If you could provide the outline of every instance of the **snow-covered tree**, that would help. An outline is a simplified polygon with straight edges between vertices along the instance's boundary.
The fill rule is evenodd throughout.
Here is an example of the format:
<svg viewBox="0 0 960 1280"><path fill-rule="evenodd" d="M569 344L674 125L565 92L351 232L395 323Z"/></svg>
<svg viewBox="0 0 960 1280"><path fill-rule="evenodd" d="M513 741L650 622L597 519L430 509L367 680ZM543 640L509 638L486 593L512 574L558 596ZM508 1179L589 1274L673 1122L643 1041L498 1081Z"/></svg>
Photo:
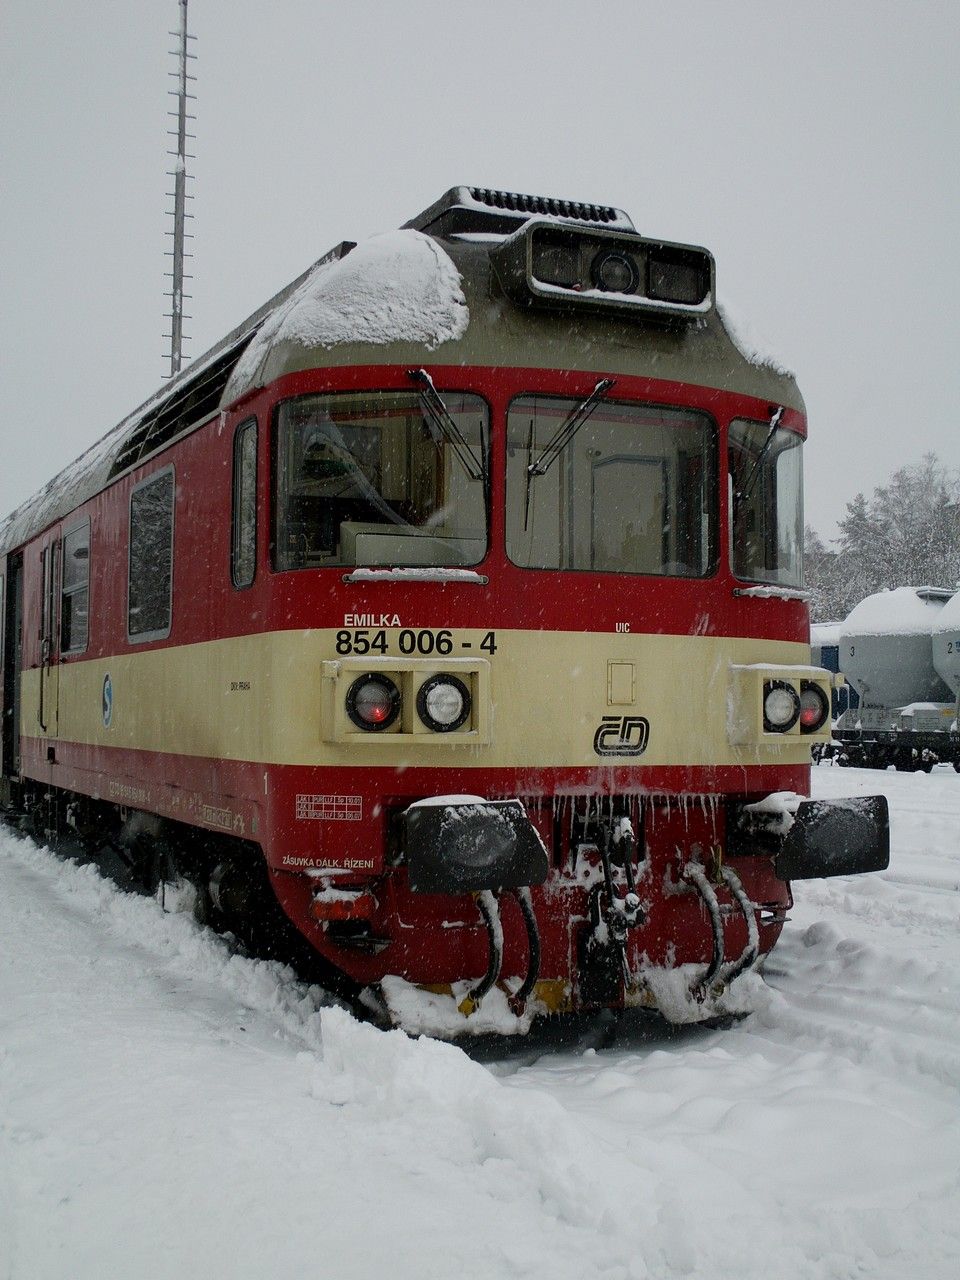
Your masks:
<svg viewBox="0 0 960 1280"><path fill-rule="evenodd" d="M869 500L861 493L848 503L846 515L839 521L840 537L835 541L836 551L829 550L814 530L806 531L806 582L812 593L811 615L815 620L845 616L854 605L874 591L906 585L960 586L960 469L948 469L932 452L917 463L898 469L886 485L877 487Z"/></svg>
<svg viewBox="0 0 960 1280"><path fill-rule="evenodd" d="M845 613L845 593L838 553L828 548L820 536L810 525L806 525L804 532L804 550L805 584L810 593L811 618L820 621L840 619Z"/></svg>

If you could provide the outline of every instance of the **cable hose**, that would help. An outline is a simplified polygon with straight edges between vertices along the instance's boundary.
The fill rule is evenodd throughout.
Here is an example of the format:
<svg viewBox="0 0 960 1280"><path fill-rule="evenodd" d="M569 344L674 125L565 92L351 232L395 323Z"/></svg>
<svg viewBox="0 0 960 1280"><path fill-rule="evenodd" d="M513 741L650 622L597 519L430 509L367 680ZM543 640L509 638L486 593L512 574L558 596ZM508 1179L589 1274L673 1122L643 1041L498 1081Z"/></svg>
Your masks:
<svg viewBox="0 0 960 1280"><path fill-rule="evenodd" d="M522 985L513 996L513 1001L519 1005L524 1004L533 991L539 976L541 959L541 948L538 928L529 887L523 886L512 890L523 916L527 934L529 955L527 975Z"/></svg>

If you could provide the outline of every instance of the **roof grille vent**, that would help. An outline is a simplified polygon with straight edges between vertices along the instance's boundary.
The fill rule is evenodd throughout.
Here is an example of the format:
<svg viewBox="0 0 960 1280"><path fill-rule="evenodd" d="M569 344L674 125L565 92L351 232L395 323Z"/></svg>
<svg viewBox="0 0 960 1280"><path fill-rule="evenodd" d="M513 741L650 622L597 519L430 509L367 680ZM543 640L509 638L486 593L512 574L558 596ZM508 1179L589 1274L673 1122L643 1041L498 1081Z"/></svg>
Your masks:
<svg viewBox="0 0 960 1280"><path fill-rule="evenodd" d="M475 187L452 187L436 202L405 225L405 229L413 229L440 237L468 234L509 235L533 217L555 217L627 231L635 231L633 223L626 213L611 206Z"/></svg>
<svg viewBox="0 0 960 1280"><path fill-rule="evenodd" d="M553 216L606 224L618 222L623 215L613 207L570 201L550 197L534 196L472 187L468 190L475 201L491 207L521 212L534 216Z"/></svg>
<svg viewBox="0 0 960 1280"><path fill-rule="evenodd" d="M199 368L191 365L170 387L170 392L149 407L131 428L115 457L109 475L114 477L171 442L188 429L209 417L217 411L224 388L251 335L246 332L241 339L228 348L215 360Z"/></svg>

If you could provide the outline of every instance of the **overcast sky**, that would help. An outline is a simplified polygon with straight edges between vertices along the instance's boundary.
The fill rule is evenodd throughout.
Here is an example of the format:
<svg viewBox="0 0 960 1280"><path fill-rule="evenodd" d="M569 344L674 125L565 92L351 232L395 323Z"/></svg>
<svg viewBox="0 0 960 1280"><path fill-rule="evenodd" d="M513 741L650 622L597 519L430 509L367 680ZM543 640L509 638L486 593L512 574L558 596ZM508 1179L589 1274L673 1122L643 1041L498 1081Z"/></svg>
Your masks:
<svg viewBox="0 0 960 1280"><path fill-rule="evenodd" d="M706 245L716 255L719 296L754 340L795 370L808 406L807 519L829 538L846 502L932 449L950 466L960 466L960 255L957 244L960 185L960 1L710 0L701 3L384 0L189 0L190 28L198 36L194 272L190 353L197 356L335 243L396 227L458 182L614 204L627 210L642 233ZM2 140L0 363L0 517L23 500L153 391L165 373L164 219L169 117L177 0L46 0L39 4L4 4L0 36L0 136Z"/></svg>

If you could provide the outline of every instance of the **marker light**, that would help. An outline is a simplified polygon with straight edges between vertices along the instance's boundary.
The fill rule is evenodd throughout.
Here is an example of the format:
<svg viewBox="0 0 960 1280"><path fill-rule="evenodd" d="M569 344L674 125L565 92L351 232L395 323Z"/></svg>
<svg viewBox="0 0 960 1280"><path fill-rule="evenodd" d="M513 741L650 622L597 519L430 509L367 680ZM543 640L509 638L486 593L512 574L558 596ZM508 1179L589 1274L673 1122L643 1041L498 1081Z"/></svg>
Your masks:
<svg viewBox="0 0 960 1280"><path fill-rule="evenodd" d="M764 731L768 732L785 733L795 725L801 713L801 701L794 687L786 681L766 681L764 685L763 710Z"/></svg>
<svg viewBox="0 0 960 1280"><path fill-rule="evenodd" d="M652 299L694 305L703 302L709 292L709 276L704 255L690 252L681 249L650 254L647 261L647 279L646 294Z"/></svg>
<svg viewBox="0 0 960 1280"><path fill-rule="evenodd" d="M544 238L533 241L533 273L536 278L544 282L567 288L578 287L580 269L578 244L570 238L565 236L564 240L548 240Z"/></svg>
<svg viewBox="0 0 960 1280"><path fill-rule="evenodd" d="M472 702L469 690L462 680L453 675L441 674L431 678L422 685L417 696L417 709L419 717L427 727L436 732L451 732L461 727L469 718Z"/></svg>
<svg viewBox="0 0 960 1280"><path fill-rule="evenodd" d="M346 711L351 721L359 728L369 731L381 731L393 724L400 712L401 698L398 688L387 676L377 673L369 673L361 676L351 684L346 696Z"/></svg>
<svg viewBox="0 0 960 1280"><path fill-rule="evenodd" d="M800 704L800 728L802 733L813 733L817 731L825 724L830 712L829 700L821 687L814 682L804 681L801 683Z"/></svg>

